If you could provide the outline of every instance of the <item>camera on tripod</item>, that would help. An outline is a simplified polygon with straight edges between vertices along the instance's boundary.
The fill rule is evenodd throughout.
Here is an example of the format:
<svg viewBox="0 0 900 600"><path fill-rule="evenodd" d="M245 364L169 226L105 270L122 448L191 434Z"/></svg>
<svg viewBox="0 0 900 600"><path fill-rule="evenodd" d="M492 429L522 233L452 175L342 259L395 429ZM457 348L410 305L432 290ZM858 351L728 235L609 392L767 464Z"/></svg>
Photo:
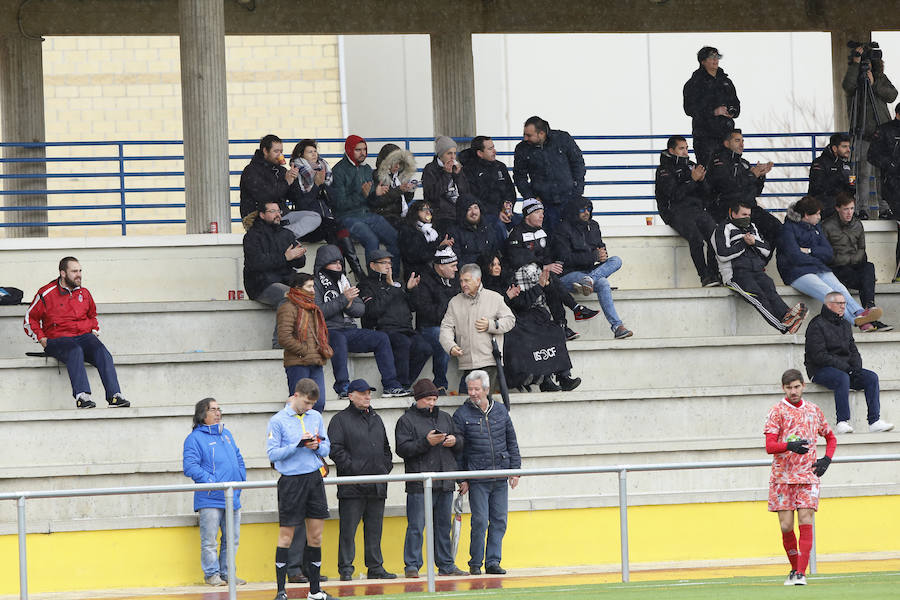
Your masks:
<svg viewBox="0 0 900 600"><path fill-rule="evenodd" d="M871 64L871 60L881 60L883 55L882 50L877 42L861 42L851 40L847 42L847 47L852 49L849 55L848 59L851 63L856 57L860 58L860 64L868 68ZM862 47L862 52L856 49Z"/></svg>

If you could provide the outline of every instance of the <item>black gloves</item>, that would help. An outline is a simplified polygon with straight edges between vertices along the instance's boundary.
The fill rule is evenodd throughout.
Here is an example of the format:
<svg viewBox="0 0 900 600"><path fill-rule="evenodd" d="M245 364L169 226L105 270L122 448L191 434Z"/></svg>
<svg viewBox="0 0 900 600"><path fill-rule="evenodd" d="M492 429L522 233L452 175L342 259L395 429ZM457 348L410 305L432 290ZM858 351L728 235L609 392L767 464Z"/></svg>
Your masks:
<svg viewBox="0 0 900 600"><path fill-rule="evenodd" d="M808 446L807 448L808 441L804 439L787 442L787 450L799 454L806 454L809 450Z"/></svg>
<svg viewBox="0 0 900 600"><path fill-rule="evenodd" d="M822 477L828 468L831 463L831 458L824 456L817 460L814 465L814 471L817 477Z"/></svg>

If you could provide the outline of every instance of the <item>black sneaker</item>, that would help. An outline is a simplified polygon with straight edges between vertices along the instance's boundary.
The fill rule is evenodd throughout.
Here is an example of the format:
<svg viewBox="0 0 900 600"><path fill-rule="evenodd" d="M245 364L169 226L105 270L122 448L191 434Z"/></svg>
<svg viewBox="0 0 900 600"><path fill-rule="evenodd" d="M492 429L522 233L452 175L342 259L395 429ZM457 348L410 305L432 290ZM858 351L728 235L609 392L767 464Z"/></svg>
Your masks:
<svg viewBox="0 0 900 600"><path fill-rule="evenodd" d="M572 378L568 376L564 375L558 375L557 379L562 390L567 392L576 389L582 382L581 378Z"/></svg>
<svg viewBox="0 0 900 600"><path fill-rule="evenodd" d="M274 599L275 600L288 600L287 595L285 591L279 591L276 595Z"/></svg>
<svg viewBox="0 0 900 600"><path fill-rule="evenodd" d="M91 400L90 397L83 397L81 398L76 398L76 407L80 409L84 408L88 409L89 408L94 408L97 404Z"/></svg>
<svg viewBox="0 0 900 600"><path fill-rule="evenodd" d="M712 275L701 278L701 284L704 288L721 286L721 282L717 276Z"/></svg>
<svg viewBox="0 0 900 600"><path fill-rule="evenodd" d="M549 376L545 376L539 387L541 392L558 392L563 389L552 380L551 376L547 375Z"/></svg>
<svg viewBox="0 0 900 600"><path fill-rule="evenodd" d="M394 573L388 572L382 568L380 571L371 571L367 573L367 579L396 579L397 575Z"/></svg>
<svg viewBox="0 0 900 600"><path fill-rule="evenodd" d="M481 575L482 571L480 567L478 566L470 566L469 571L470 575Z"/></svg>
<svg viewBox="0 0 900 600"><path fill-rule="evenodd" d="M614 332L614 339L624 339L632 336L633 332L628 329L623 325L619 325Z"/></svg>
<svg viewBox="0 0 900 600"><path fill-rule="evenodd" d="M345 388L338 393L339 399L349 399L349 394L348 389Z"/></svg>
<svg viewBox="0 0 900 600"><path fill-rule="evenodd" d="M588 320L598 315L600 311L596 311L589 308L583 305L578 304L574 307L573 312L576 321Z"/></svg>
<svg viewBox="0 0 900 600"><path fill-rule="evenodd" d="M340 581L351 581L353 577L353 576L352 572L340 572L339 577Z"/></svg>
<svg viewBox="0 0 900 600"><path fill-rule="evenodd" d="M891 326L879 321L875 321L871 324L874 326L874 330L884 332L894 330L893 326Z"/></svg>
<svg viewBox="0 0 900 600"><path fill-rule="evenodd" d="M580 336L580 334L567 327L565 327L565 333L566 341L572 341L576 339Z"/></svg>
<svg viewBox="0 0 900 600"><path fill-rule="evenodd" d="M329 594L323 590L319 590L321 591L315 594L309 593L307 595L307 600L341 600L337 597Z"/></svg>
<svg viewBox="0 0 900 600"><path fill-rule="evenodd" d="M438 574L440 576L464 576L468 574L454 565L452 568L444 570L445 569L439 569Z"/></svg>
<svg viewBox="0 0 900 600"><path fill-rule="evenodd" d="M382 397L407 397L412 395L412 392L408 389L400 387L396 387L383 390Z"/></svg>
<svg viewBox="0 0 900 600"><path fill-rule="evenodd" d="M507 571L498 565L492 565L494 564L485 566L485 571L487 574L500 575L506 574Z"/></svg>
<svg viewBox="0 0 900 600"><path fill-rule="evenodd" d="M120 408L130 407L130 402L125 399L120 394L116 394L112 399L107 399L109 407Z"/></svg>

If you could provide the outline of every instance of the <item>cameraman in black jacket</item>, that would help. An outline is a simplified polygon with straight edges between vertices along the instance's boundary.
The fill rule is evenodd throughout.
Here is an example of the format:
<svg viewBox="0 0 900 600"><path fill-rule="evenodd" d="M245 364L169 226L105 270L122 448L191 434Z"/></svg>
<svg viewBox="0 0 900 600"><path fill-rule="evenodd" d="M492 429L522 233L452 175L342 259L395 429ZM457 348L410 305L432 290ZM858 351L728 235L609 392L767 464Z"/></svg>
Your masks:
<svg viewBox="0 0 900 600"><path fill-rule="evenodd" d="M725 134L734 128L734 119L740 115L740 104L734 85L726 73L719 66L719 60L722 56L715 47L705 46L698 51L697 58L700 65L683 87L683 108L686 115L692 117L692 132L696 163L708 168L712 153L718 149Z"/></svg>

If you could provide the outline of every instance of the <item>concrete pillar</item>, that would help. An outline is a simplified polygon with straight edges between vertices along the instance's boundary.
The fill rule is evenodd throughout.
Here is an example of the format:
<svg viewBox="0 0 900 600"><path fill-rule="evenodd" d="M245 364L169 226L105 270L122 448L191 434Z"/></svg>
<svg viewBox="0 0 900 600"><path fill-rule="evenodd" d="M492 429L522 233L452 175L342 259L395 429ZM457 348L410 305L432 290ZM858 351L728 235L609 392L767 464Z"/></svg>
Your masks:
<svg viewBox="0 0 900 600"><path fill-rule="evenodd" d="M231 218L229 185L228 136L224 25L224 3L220 1L200 0L179 0L181 69L185 183L186 227L187 234L208 232L211 222L216 222L220 233L231 232Z"/></svg>
<svg viewBox="0 0 900 600"><path fill-rule="evenodd" d="M842 81L848 67L848 57L850 50L847 46L848 40L863 41L871 41L871 31L831 31L832 67L832 72L834 107L834 131L845 132L849 130L849 119L846 95L842 87Z"/></svg>
<svg viewBox="0 0 900 600"><path fill-rule="evenodd" d="M455 137L473 137L476 133L474 69L471 32L441 32L430 34L434 130L435 136L444 135ZM460 150L468 145L461 145Z"/></svg>
<svg viewBox="0 0 900 600"><path fill-rule="evenodd" d="M0 37L0 129L3 142L45 142L45 123L41 40L25 38L16 33ZM2 154L4 158L38 159L36 163L4 163L3 173L7 175L32 175L36 177L25 179L4 179L4 191L31 191L47 189L45 147L31 148L4 147ZM37 194L3 195L3 206L8 207L47 206L47 194ZM8 223L47 222L47 210L4 211L3 221ZM49 229L45 226L2 227L0 237L46 237Z"/></svg>

